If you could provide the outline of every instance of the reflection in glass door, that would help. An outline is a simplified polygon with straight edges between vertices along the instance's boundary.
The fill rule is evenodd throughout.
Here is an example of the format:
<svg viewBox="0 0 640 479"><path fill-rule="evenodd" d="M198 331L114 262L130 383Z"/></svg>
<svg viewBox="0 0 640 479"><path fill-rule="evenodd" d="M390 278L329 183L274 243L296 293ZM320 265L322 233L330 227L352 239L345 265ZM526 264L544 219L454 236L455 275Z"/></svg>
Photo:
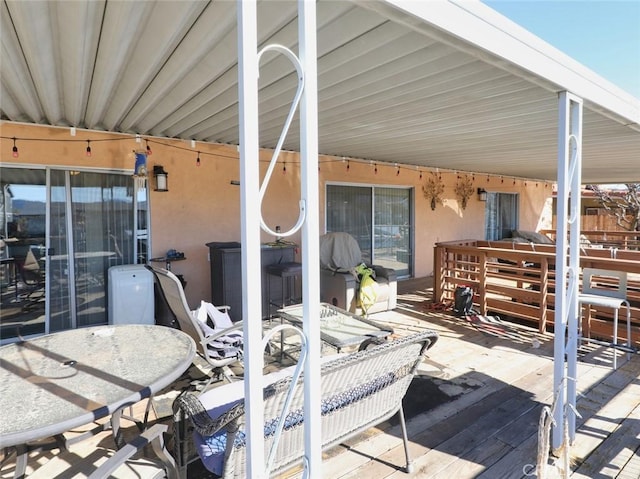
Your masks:
<svg viewBox="0 0 640 479"><path fill-rule="evenodd" d="M46 228L46 183L45 170L0 168L0 181L1 185L0 208L0 340L44 333L46 328L45 313L45 294L46 264L45 260Z"/></svg>
<svg viewBox="0 0 640 479"><path fill-rule="evenodd" d="M2 193L0 201L0 257L2 261L0 269L1 304L0 313L1 343L23 337L108 322L108 270L111 266L144 262L148 245L146 188L136 186L131 176L127 174L49 169L10 168L2 166L0 170Z"/></svg>
<svg viewBox="0 0 640 479"><path fill-rule="evenodd" d="M137 242L134 221L134 185L131 176L101 173L66 171L51 171L51 245L49 258L51 275L51 301L50 314L52 331L106 323L108 319L107 310L107 292L108 270L111 266L135 263Z"/></svg>

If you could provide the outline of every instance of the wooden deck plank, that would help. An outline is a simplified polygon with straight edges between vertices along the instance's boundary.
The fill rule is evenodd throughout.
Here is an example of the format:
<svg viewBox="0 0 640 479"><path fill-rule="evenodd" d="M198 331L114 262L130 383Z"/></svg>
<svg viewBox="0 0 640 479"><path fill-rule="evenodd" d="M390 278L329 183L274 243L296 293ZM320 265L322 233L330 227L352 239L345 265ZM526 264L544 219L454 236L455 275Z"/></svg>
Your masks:
<svg viewBox="0 0 640 479"><path fill-rule="evenodd" d="M589 385L584 384L586 379L581 375L582 389L586 392L577 400L577 408L583 417L576 420L577 436L576 444L571 450L571 455L575 460L582 461L587 451L581 451L582 443L580 432L586 422L592 418L598 416L602 410L608 407L614 410L619 406L615 399L622 388L627 386L618 379L609 380L609 384L618 384L618 388L602 384L610 376L615 374L627 380L629 385L633 383L631 371L624 372L619 370L615 372L608 369L592 366L591 371L596 373L606 371L607 373L598 381L598 374L592 377L597 381ZM510 453L477 477L476 479L512 479L518 477L527 477L524 473L520 476L515 475L517 471L521 471L524 466L529 465L534 468L536 462L538 438L536 434L524 439L522 443ZM631 404L640 404L640 399L634 396L621 399L622 403L631 399ZM633 369L637 375L640 370L640 362L636 362ZM583 368L589 370L589 365L579 365Z"/></svg>
<svg viewBox="0 0 640 479"><path fill-rule="evenodd" d="M640 446L640 385L632 382L623 390L618 393L579 429L576 436L576 444L572 449L572 453L584 459L573 475L577 479L599 477L615 477L634 454Z"/></svg>
<svg viewBox="0 0 640 479"><path fill-rule="evenodd" d="M640 478L640 446L632 456L629 460L624 466L622 470L616 477L616 479L635 479Z"/></svg>

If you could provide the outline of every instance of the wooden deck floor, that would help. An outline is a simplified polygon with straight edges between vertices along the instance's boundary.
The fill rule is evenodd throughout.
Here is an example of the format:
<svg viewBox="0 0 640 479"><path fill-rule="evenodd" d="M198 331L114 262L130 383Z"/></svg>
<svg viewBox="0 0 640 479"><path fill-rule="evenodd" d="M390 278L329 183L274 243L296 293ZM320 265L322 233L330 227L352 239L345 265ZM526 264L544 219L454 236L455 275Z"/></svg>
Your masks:
<svg viewBox="0 0 640 479"><path fill-rule="evenodd" d="M399 427L395 426L342 449L340 454L333 454L323 465L323 478L455 478L510 479L536 477L538 423L542 407L553 402L553 335L539 333L533 328L509 323L490 327L477 327L464 320L426 309L424 301L430 292L428 283L416 281L403 284L397 311L377 314L375 319L396 323L396 330L403 333L428 328L438 330L440 338L425 362L422 374L437 383L440 389L451 392L451 400L410 419L407 424L414 469L412 475L399 471L397 466L403 465L404 455ZM640 358L637 354L628 363L620 360L616 372L611 369L612 352L602 347L584 351L579 364L578 389L580 396L577 406L582 419L578 419L576 441L570 451L572 478L605 478L640 479ZM555 467L550 467L546 477L563 477Z"/></svg>
<svg viewBox="0 0 640 479"><path fill-rule="evenodd" d="M407 424L414 470L411 474L403 473L404 453L399 426L392 420L325 454L322 477L329 479L365 478L520 479L538 476L535 469L538 439L538 422L543 406L552 404L553 358L553 337L529 327L510 323L494 325L474 325L449 313L429 309L431 291L428 279L401 281L399 288L399 303L396 311L374 314L371 319L392 323L398 336L426 329L436 329L441 337L431 351L405 400ZM581 354L579 366L578 430L575 444L570 448L571 466L570 477L576 479L640 479L640 355L624 361L620 352L618 371L611 370L611 350L595 348ZM88 455L109 440L99 436L94 440L76 445L72 458ZM51 459L51 453L38 453L31 458L30 469ZM212 476L197 467L190 470L189 479L208 479ZM12 465L10 461L3 467L1 477L11 477ZM552 466L546 478L564 477ZM287 477L300 477L300 471L293 470ZM158 410L170 411L168 404L160 404ZM49 478L70 476L50 472ZM69 466L63 461L60 469Z"/></svg>

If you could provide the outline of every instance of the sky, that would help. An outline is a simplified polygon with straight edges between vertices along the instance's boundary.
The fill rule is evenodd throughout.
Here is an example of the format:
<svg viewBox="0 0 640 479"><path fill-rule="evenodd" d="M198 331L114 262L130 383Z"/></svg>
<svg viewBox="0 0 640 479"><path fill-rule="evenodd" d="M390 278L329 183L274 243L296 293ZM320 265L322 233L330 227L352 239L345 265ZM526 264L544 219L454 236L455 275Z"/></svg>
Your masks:
<svg viewBox="0 0 640 479"><path fill-rule="evenodd" d="M627 92L640 99L640 0L482 0L485 4L492 8Z"/></svg>

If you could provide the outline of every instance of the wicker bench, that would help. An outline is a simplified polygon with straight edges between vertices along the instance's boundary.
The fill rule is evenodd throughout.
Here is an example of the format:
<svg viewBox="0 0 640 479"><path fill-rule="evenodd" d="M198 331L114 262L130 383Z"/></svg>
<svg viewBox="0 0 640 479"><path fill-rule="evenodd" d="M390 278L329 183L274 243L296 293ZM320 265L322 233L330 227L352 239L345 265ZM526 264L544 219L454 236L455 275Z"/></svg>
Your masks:
<svg viewBox="0 0 640 479"><path fill-rule="evenodd" d="M402 406L402 400L427 350L436 342L438 335L433 331L427 331L353 353L337 356L321 364L321 384L317 390L321 395L322 447L328 449L398 414L403 434L406 459L405 471L410 472L407 435ZM245 402L242 397L243 382L239 381L207 391L199 397L191 393L182 394L174 401L174 453L181 477L186 477L187 465L199 457L210 471L225 478L246 478ZM294 394L271 471L272 477L300 463L304 455L303 398L303 377L294 384ZM275 427L292 380L292 370L288 369L265 376L264 405L266 451L273 441Z"/></svg>

